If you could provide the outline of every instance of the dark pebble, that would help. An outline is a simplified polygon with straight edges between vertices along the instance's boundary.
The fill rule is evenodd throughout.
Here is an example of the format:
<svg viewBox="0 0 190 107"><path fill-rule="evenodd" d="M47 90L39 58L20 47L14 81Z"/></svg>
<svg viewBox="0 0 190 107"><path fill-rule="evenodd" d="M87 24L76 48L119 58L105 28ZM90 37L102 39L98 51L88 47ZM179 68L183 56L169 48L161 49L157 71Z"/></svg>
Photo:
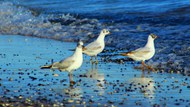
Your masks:
<svg viewBox="0 0 190 107"><path fill-rule="evenodd" d="M109 104L113 104L115 102L111 101L108 101Z"/></svg>
<svg viewBox="0 0 190 107"><path fill-rule="evenodd" d="M38 84L38 86L46 86L43 84Z"/></svg>
<svg viewBox="0 0 190 107"><path fill-rule="evenodd" d="M35 80L38 78L30 76L29 75L30 80L31 78L33 82Z"/></svg>
<svg viewBox="0 0 190 107"><path fill-rule="evenodd" d="M91 99L90 98L89 103L93 103L95 102Z"/></svg>
<svg viewBox="0 0 190 107"><path fill-rule="evenodd" d="M180 105L180 103L175 103L175 105Z"/></svg>

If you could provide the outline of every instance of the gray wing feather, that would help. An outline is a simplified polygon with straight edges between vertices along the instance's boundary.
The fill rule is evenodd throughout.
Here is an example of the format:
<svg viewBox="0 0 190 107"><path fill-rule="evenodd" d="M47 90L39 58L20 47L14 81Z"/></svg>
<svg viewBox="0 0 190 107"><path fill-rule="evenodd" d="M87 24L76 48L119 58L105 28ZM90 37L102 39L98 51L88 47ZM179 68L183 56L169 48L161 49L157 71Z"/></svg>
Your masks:
<svg viewBox="0 0 190 107"><path fill-rule="evenodd" d="M59 62L55 62L52 66L52 68L65 69L72 65L74 62L74 60L70 57L68 58L66 58L66 59Z"/></svg>
<svg viewBox="0 0 190 107"><path fill-rule="evenodd" d="M91 51L101 48L100 44L96 42L93 42L89 44L84 48L88 49L84 51Z"/></svg>
<svg viewBox="0 0 190 107"><path fill-rule="evenodd" d="M147 54L149 54L150 50L151 49L147 48L143 47L144 48L139 48L131 52L133 54L138 57L142 57Z"/></svg>

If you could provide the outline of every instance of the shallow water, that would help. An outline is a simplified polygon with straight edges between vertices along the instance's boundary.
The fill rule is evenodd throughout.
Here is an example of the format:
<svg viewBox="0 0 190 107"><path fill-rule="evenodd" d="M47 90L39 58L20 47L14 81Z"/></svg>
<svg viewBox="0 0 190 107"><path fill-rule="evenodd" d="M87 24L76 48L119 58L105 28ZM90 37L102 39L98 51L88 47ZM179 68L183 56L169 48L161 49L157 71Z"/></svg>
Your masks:
<svg viewBox="0 0 190 107"><path fill-rule="evenodd" d="M101 106L111 106L111 105L124 107L129 106L166 106L188 106L190 103L190 94L186 94L190 92L190 81L188 77L177 74L172 74L164 72L149 72L147 71L143 73L139 70L135 70L132 64L127 64L107 63L100 59L106 58L106 56L99 57L99 63L97 68L89 63L89 57L84 56L84 62L81 68L73 72L74 76L73 78L76 83L77 84L70 88L67 72L63 72L48 70L41 70L40 66L47 64L51 64L51 61L58 61L68 56L73 53L67 50L75 48L76 44L56 41L48 39L43 39L19 36L11 35L0 35L0 60L1 58L0 67L0 94L1 102L5 102L9 103L14 102L14 104L19 104L18 102L28 105L38 105L47 104L51 105L55 104L59 106L63 105L70 106L74 105L79 106L87 105L94 106L100 105ZM10 99L7 102L6 98Z"/></svg>

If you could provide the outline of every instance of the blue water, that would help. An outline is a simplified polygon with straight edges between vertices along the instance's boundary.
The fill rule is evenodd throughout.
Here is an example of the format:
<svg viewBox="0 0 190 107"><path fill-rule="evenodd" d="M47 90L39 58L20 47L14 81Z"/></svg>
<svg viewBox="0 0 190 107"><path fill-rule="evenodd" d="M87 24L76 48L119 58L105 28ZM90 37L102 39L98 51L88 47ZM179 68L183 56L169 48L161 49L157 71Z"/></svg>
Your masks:
<svg viewBox="0 0 190 107"><path fill-rule="evenodd" d="M170 67L166 70L173 70L181 72L190 72L190 67L189 63L190 57L190 10L190 0L103 0L82 0L78 1L74 0L11 0L0 0L0 34L11 34L37 37L54 39L64 41L76 42L78 39L82 39L85 43L85 44L95 39L99 33L101 29L105 28L110 29L111 35L105 38L106 46L111 46L115 48L123 48L127 51L132 50L141 46L145 44L147 37L150 33L154 33L160 37L155 41L156 50L156 54L153 59L148 62L164 69Z"/></svg>
<svg viewBox="0 0 190 107"><path fill-rule="evenodd" d="M24 6L45 14L63 14L68 13L78 15L85 17L91 17L104 20L110 20L119 22L121 21L132 22L140 20L141 22L146 21L151 21L151 18L157 17L161 20L167 20L168 16L174 16L172 19L176 20L182 17L189 18L190 9L190 1L188 0L134 0L84 0L80 1L72 0L39 0L11 0L14 4ZM189 19L188 20L188 24L190 23ZM142 20L142 16L143 18L145 20Z"/></svg>
<svg viewBox="0 0 190 107"><path fill-rule="evenodd" d="M73 13L99 13L103 14L112 13L125 13L144 12L156 12L154 13L161 12L171 11L173 10L182 8L190 6L190 1L188 0L180 0L182 1L176 0L135 0L137 1L131 0L86 0L79 1L73 0L48 0L31 0L33 1L27 0L10 0L14 2L13 3L25 6L36 9L39 9L43 11L41 12L48 13Z"/></svg>

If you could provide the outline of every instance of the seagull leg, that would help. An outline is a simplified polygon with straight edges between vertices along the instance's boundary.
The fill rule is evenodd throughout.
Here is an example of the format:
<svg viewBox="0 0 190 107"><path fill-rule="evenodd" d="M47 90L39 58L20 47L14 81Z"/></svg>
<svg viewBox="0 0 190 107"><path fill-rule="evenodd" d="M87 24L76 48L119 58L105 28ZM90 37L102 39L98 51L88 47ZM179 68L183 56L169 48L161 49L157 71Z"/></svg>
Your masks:
<svg viewBox="0 0 190 107"><path fill-rule="evenodd" d="M92 60L92 56L90 56L90 62L92 62L93 58Z"/></svg>
<svg viewBox="0 0 190 107"><path fill-rule="evenodd" d="M93 61L93 56L91 56L90 60L91 64L95 63Z"/></svg>
<svg viewBox="0 0 190 107"><path fill-rule="evenodd" d="M144 72L144 68L145 66L148 70L155 71L152 67L145 64L144 61L142 61L143 69Z"/></svg>
<svg viewBox="0 0 190 107"><path fill-rule="evenodd" d="M71 72L69 72L69 76L70 86L72 86L76 83L73 81L73 76Z"/></svg>
<svg viewBox="0 0 190 107"><path fill-rule="evenodd" d="M96 66L98 64L98 60L96 55L95 57L96 61Z"/></svg>
<svg viewBox="0 0 190 107"><path fill-rule="evenodd" d="M143 60L142 62L142 66L141 70L144 71L144 67L146 66Z"/></svg>
<svg viewBox="0 0 190 107"><path fill-rule="evenodd" d="M95 68L96 70L98 67L96 63Z"/></svg>

